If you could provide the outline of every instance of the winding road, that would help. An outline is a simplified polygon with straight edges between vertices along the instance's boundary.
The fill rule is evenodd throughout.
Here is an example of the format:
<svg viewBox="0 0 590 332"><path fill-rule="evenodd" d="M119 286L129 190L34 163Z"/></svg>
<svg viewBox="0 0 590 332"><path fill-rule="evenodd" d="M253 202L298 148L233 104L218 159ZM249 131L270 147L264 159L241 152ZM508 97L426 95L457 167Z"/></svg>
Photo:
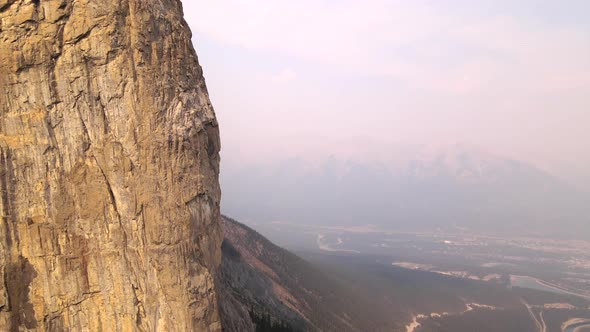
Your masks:
<svg viewBox="0 0 590 332"><path fill-rule="evenodd" d="M527 309L537 328L539 332L547 332L547 330L545 322L543 318L543 315L542 310L539 315L540 319L537 318L533 311L531 306L523 299L520 300Z"/></svg>

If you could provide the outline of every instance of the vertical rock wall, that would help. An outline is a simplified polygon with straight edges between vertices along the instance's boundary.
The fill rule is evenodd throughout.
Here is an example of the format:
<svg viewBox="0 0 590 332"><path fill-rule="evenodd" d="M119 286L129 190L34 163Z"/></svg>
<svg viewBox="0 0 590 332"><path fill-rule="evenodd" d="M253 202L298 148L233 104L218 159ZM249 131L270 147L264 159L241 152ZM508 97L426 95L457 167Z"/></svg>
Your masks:
<svg viewBox="0 0 590 332"><path fill-rule="evenodd" d="M0 0L0 330L73 331L197 331L220 330L212 271L219 262L222 234L219 221L220 191L218 181L220 143L217 124L187 26L179 0Z"/></svg>

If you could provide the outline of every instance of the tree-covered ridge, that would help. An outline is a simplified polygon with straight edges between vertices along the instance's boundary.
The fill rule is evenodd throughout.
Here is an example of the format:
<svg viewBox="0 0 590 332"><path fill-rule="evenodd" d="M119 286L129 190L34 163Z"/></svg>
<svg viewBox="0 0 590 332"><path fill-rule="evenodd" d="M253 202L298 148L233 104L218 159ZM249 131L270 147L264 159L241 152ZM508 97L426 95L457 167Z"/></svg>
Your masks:
<svg viewBox="0 0 590 332"><path fill-rule="evenodd" d="M294 332L299 331L292 327L286 322L282 320L273 319L268 312L257 312L252 308L249 313L253 323L254 323L256 332Z"/></svg>

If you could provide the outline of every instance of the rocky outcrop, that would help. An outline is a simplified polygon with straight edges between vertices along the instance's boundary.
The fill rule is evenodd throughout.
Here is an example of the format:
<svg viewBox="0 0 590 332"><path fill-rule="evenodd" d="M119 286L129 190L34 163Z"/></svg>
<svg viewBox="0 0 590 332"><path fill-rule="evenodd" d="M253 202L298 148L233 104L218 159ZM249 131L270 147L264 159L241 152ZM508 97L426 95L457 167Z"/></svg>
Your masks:
<svg viewBox="0 0 590 332"><path fill-rule="evenodd" d="M221 228L219 221L219 138L217 125L187 25L183 19L181 3L177 0L0 0L0 331L36 330L41 331L196 331L221 330L212 270L220 261Z"/></svg>

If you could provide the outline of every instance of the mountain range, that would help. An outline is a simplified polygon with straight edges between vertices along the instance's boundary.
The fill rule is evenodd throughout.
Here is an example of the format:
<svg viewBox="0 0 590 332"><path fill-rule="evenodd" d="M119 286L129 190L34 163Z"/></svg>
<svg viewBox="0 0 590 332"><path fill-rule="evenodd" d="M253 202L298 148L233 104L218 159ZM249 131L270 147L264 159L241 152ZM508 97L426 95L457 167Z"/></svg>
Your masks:
<svg viewBox="0 0 590 332"><path fill-rule="evenodd" d="M391 229L463 231L482 231L498 234L515 233L521 235L584 236L583 227L587 224L590 213L589 196L581 190L530 164L465 148L451 148L427 153L418 150L411 157L397 158L394 154L387 162L364 159L329 157L312 161L298 156L277 161L248 165L226 162L220 180L224 189L223 206L224 212L246 220L299 222L320 225L374 225L384 229Z"/></svg>

